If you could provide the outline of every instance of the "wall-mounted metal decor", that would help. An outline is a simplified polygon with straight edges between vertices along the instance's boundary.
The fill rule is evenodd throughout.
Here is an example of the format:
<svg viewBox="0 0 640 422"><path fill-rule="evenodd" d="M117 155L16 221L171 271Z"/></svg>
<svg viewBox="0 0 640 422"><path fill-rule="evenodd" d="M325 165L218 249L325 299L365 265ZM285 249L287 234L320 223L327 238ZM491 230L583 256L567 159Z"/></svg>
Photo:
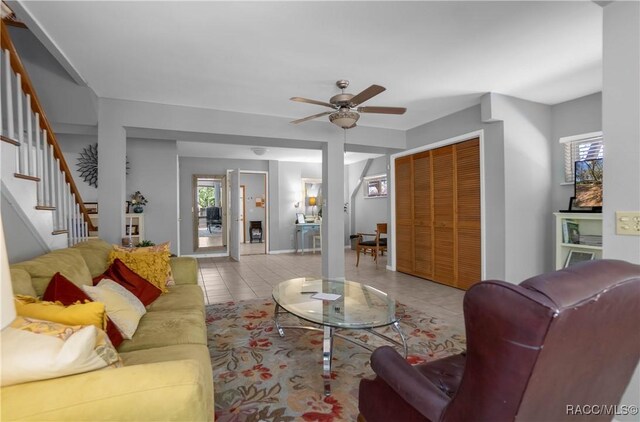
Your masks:
<svg viewBox="0 0 640 422"><path fill-rule="evenodd" d="M85 182L91 186L98 187L98 144L96 143L85 147L78 158L77 168ZM126 173L128 176L129 170L129 163L126 159Z"/></svg>
<svg viewBox="0 0 640 422"><path fill-rule="evenodd" d="M98 144L96 143L85 147L78 158L77 168L85 182L91 186L98 187Z"/></svg>

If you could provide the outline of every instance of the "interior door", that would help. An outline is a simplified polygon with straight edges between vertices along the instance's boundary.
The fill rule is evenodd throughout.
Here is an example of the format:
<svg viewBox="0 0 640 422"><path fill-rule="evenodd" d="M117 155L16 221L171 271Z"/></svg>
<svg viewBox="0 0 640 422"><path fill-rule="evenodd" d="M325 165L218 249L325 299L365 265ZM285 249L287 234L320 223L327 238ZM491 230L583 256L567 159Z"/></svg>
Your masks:
<svg viewBox="0 0 640 422"><path fill-rule="evenodd" d="M396 266L397 270L402 272L413 273L414 269L413 242L413 229L412 225L413 221L412 174L412 158L409 156L396 159L395 164L395 181L396 203L396 252Z"/></svg>
<svg viewBox="0 0 640 422"><path fill-rule="evenodd" d="M455 202L454 195L455 189L454 168L455 154L453 146L445 146L432 151L433 181L433 219L434 223L433 244L434 263L433 274L433 280L449 285L455 286L455 268L456 258L454 244L455 225L454 206Z"/></svg>
<svg viewBox="0 0 640 422"><path fill-rule="evenodd" d="M222 216L223 232L223 246L226 248L228 245L228 221L229 223L228 214L228 198L227 194L228 190L227 181L227 177L223 176L221 180L221 187L220 204Z"/></svg>
<svg viewBox="0 0 640 422"><path fill-rule="evenodd" d="M236 261L240 261L240 235L240 199L239 201L240 196L239 173L239 169L230 171L230 221L230 230L229 249L230 257Z"/></svg>

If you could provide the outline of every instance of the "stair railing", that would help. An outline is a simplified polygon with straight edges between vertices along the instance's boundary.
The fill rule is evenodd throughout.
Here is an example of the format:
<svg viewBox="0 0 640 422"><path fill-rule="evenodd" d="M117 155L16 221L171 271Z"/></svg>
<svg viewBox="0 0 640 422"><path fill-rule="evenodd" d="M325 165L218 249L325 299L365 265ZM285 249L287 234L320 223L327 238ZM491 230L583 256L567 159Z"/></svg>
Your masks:
<svg viewBox="0 0 640 422"><path fill-rule="evenodd" d="M91 231L97 230L93 225L49 121L35 91L34 87L16 51L5 23L0 21L0 136L1 140L16 145L16 177L37 182L37 209L53 211L53 234L68 233L69 244L72 245L86 239Z"/></svg>

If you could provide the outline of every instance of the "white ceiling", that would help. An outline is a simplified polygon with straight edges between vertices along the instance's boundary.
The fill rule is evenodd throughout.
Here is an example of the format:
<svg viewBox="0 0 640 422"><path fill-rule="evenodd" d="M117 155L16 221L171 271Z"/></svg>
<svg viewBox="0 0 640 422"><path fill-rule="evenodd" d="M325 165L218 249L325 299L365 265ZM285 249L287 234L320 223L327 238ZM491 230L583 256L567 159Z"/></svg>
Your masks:
<svg viewBox="0 0 640 422"><path fill-rule="evenodd" d="M325 101L338 92L334 84L337 79L349 79L354 94L374 83L385 86L388 90L364 105L405 106L409 109L404 116L362 115L359 125L407 129L477 103L482 94L490 91L548 104L561 102L602 90L602 8L591 1L489 2L342 2L94 2L27 1L23 6L100 97L128 99L288 117L294 119L325 111L323 107L288 101L294 95Z"/></svg>
<svg viewBox="0 0 640 422"><path fill-rule="evenodd" d="M182 141L177 141L178 156L183 157L191 157L210 158L233 159L266 160L307 163L322 163L322 154L321 150L268 147L264 155L259 156L254 153L251 146L232 144L225 144ZM371 158L376 158L383 154L362 153L354 152L345 152L344 161L345 165L350 164Z"/></svg>

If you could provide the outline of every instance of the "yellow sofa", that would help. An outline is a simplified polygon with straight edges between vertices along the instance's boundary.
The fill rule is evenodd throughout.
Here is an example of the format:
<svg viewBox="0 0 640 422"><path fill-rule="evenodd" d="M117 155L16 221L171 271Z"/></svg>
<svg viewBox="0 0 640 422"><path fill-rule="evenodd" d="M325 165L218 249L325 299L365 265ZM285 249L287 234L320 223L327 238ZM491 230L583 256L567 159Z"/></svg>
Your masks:
<svg viewBox="0 0 640 422"><path fill-rule="evenodd" d="M198 268L195 258L171 258L171 265L176 284L147 307L147 312L142 318L135 334L131 340L125 340L118 348L125 367L97 371L52 379L14 385L2 388L0 392L0 420L46 421L69 420L80 421L124 420L137 421L198 421L213 420L214 413L212 369L208 352L203 292L197 284ZM103 273L107 268L107 258L112 245L100 240L91 240L66 249L58 250L11 266L11 271L14 294L42 295L51 277L58 271L77 285L91 284L91 278Z"/></svg>

